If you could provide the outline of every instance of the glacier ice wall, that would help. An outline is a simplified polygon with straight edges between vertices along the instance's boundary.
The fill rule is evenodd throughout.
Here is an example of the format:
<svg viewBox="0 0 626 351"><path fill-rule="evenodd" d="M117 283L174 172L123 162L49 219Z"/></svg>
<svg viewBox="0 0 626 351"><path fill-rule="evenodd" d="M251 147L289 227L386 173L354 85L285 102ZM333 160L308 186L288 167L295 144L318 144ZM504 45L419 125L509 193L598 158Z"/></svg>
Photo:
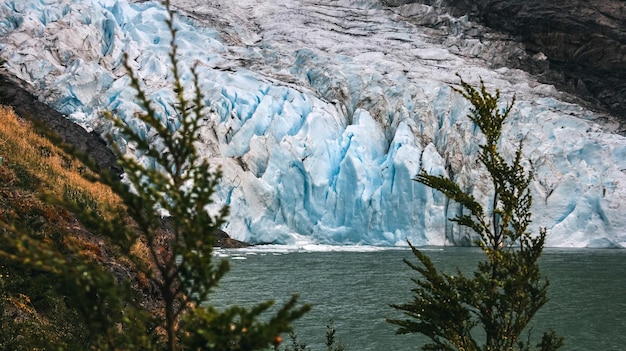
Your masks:
<svg viewBox="0 0 626 351"><path fill-rule="evenodd" d="M306 243L404 245L407 239L418 245L467 244L470 234L445 220L463 210L437 193L411 180L421 168L456 179L481 200L489 196L488 180L475 158L480 136L466 117L469 105L449 87L458 82L457 73L475 84L482 78L491 89L499 88L505 100L517 95L517 104L506 127L502 148L511 154L522 139L527 166L535 175L533 186L535 225L548 227L548 246L626 246L626 217L621 215L626 204L626 139L614 133L614 124L597 122L602 117L566 101L568 97L523 72L498 66L498 53L506 55L523 50L514 41L496 41L465 19L441 15L446 25L439 29L408 23L399 14L402 10L433 17L432 7L412 5L392 11L371 0L326 0L226 1L176 0L179 55L185 66L197 65L208 108L202 138L201 153L225 172L218 201L232 206L226 230L235 238L256 243ZM168 58L170 37L164 21L166 14L159 2L114 0L7 0L0 4L0 58L6 61L3 69L29 83L38 97L89 130L112 134L131 153L135 152L101 117L101 111L110 110L150 139L153 133L134 116L138 109L121 61L126 52L162 117L173 133L179 127L169 88ZM136 153L143 162L151 162Z"/></svg>

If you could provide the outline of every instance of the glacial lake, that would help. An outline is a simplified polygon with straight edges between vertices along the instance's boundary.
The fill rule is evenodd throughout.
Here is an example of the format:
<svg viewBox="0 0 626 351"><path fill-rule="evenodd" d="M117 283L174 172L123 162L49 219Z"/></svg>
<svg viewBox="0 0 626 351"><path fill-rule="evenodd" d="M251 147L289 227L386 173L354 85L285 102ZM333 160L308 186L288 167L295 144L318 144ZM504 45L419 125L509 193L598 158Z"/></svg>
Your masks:
<svg viewBox="0 0 626 351"><path fill-rule="evenodd" d="M230 261L231 269L209 302L219 307L235 304L249 306L270 298L280 304L297 292L302 303L312 304L314 309L294 324L299 342L305 342L311 351L325 350L325 333L329 318L334 321L337 331L336 337L351 351L393 351L416 350L428 339L418 335L395 335L395 326L387 323L385 318L402 318L400 312L390 308L388 304L408 302L411 298L410 290L415 284L409 279L418 275L401 261L405 257L415 261L409 249L385 249L366 247L337 248L325 247L303 250L274 246L242 250L218 250L217 254ZM565 338L564 351L626 350L626 250L608 249L553 249L547 248L541 260L542 273L550 280L549 295L550 300L538 313L533 323L534 335L538 336L549 327ZM482 255L480 250L473 248L427 248L428 253L439 269L452 273L458 267L465 271L473 268ZM285 342L290 343L289 336L284 336Z"/></svg>

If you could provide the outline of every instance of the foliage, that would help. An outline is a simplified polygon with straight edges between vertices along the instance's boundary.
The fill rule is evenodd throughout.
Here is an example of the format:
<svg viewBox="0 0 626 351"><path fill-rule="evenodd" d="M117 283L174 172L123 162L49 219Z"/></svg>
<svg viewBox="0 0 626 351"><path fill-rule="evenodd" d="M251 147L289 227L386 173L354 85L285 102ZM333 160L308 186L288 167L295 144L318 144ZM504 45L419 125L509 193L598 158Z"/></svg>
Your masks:
<svg viewBox="0 0 626 351"><path fill-rule="evenodd" d="M71 285L63 283L58 274L41 267L43 254L56 253L59 260L65 255L71 263L80 256L87 260L100 259L99 248L90 243L87 237L80 235L82 229L68 210L42 201L37 194L44 192L57 197L71 196L65 193L80 194L82 206L100 214L100 203L113 204L119 202L110 189L99 184L93 184L78 175L79 168L62 161L70 157L63 151L33 131L31 124L19 119L10 108L0 107L0 150L3 160L0 170L0 306L0 349L23 350L50 349L84 349L85 341L95 337L85 329L75 308L68 306L70 295L64 293L64 289L71 289Z"/></svg>
<svg viewBox="0 0 626 351"><path fill-rule="evenodd" d="M0 265L0 312L0 350L32 350L49 349L71 345L74 341L81 340L84 336L78 325L70 323L77 318L72 311L66 308L63 299L51 289L53 277L45 272L26 268L3 261Z"/></svg>
<svg viewBox="0 0 626 351"><path fill-rule="evenodd" d="M119 267L104 267L97 257L86 256L79 246L69 245L60 250L54 241L39 240L30 229L17 227L15 220L0 221L0 229L6 242L0 252L3 262L43 272L57 281L52 286L56 295L64 297L86 334L82 346L69 346L78 349L116 350L252 350L266 348L276 343L278 335L292 330L291 323L309 310L309 305L299 306L295 295L283 306L271 311L272 301L263 302L251 308L236 306L220 311L207 304L209 295L229 269L227 261L215 262L213 254L213 237L229 211L225 205L215 214L209 214L208 206L213 204L214 191L221 178L221 172L199 156L195 144L204 119L204 98L199 87L199 79L194 69L192 99L187 97L189 89L183 87L182 72L177 59L176 30L173 23L174 13L165 1L170 17L166 20L172 35L170 58L172 83L180 127L175 133L166 127L142 88L140 79L132 70L127 56L125 62L139 104L145 110L138 114L151 131L150 140L137 133L119 119L109 115L115 125L133 145L137 151L154 160L156 167L146 167L132 157L125 156L125 150L117 149L128 183L123 183L108 173L98 174L84 173L89 180L110 186L121 199L96 210L89 199L65 186L60 193L50 193L46 200L63 206L74 212L89 229L110 241L121 262L126 262L139 272L140 285L152 293L158 307L156 312L146 306L145 290L141 291L121 273ZM40 150L40 157L49 157L49 147ZM165 211L171 216L165 221L161 215Z"/></svg>
<svg viewBox="0 0 626 351"><path fill-rule="evenodd" d="M0 259L2 274L0 281L0 296L5 307L0 318L3 324L0 337L4 349L39 349L43 350L62 349L86 349L90 345L98 345L97 349L111 349L117 344L126 344L130 347L141 346L127 338L119 331L125 320L129 325L126 331L136 326L136 332L146 323L133 323L140 313L147 321L148 314L140 309L127 308L126 303L134 303L128 283L119 284L111 273L103 268L95 246L91 245L82 238L70 236L77 233L68 230L77 226L70 215L55 207L23 194L25 198L13 197L14 202L8 209L7 216L0 221L1 244ZM40 228L39 218L45 218L51 221ZM52 210L60 210L61 214L55 219Z"/></svg>
<svg viewBox="0 0 626 351"><path fill-rule="evenodd" d="M327 351L345 351L345 348L342 342L336 342L335 337L336 329L333 321L331 320L330 320L328 325L327 326L326 337L326 341Z"/></svg>
<svg viewBox="0 0 626 351"><path fill-rule="evenodd" d="M326 328L326 343L327 351L345 351L345 348L342 342L337 342L335 339L336 328L333 320L331 319L328 324ZM305 351L310 350L305 343L298 342L298 338L295 332L291 332L290 335L291 342L291 346L285 345L282 349L282 351ZM274 350L279 351L279 345L275 345Z"/></svg>
<svg viewBox="0 0 626 351"><path fill-rule="evenodd" d="M290 336L291 342L291 346L287 345L284 346L283 351L304 351L311 350L307 347L306 343L302 343L298 341L298 338L296 333L295 332L291 332L289 336ZM276 351L280 350L279 349L278 344L276 344L274 350Z"/></svg>
<svg viewBox="0 0 626 351"><path fill-rule="evenodd" d="M475 242L484 252L486 260L478 263L477 269L472 276L466 276L459 271L454 275L439 272L426 254L411 245L412 251L421 264L415 264L405 259L406 264L421 275L421 279L415 279L414 298L411 302L391 306L407 315L408 319L392 319L387 321L398 326L397 334L418 333L423 334L431 340L423 350L460 350L504 351L537 349L544 351L555 350L562 346L563 340L551 331L544 334L539 344L532 345L530 331L527 340L522 340L521 335L537 312L547 301L548 280L542 278L537 261L542 252L546 234L545 228L534 236L527 230L531 220L531 208L532 198L528 188L533 176L525 172L522 163L522 143L520 143L512 161L508 162L500 152L498 146L504 123L514 105L514 100L502 110L498 109L499 91L494 95L487 91L483 82L479 91L461 79L461 89L454 88L473 105L468 116L485 136L485 144L480 145L478 159L486 169L493 189L489 215L471 193L464 192L456 182L441 175L431 175L423 171L417 177L417 181L439 191L465 208L464 214L459 215L451 220L474 230L481 238Z"/></svg>

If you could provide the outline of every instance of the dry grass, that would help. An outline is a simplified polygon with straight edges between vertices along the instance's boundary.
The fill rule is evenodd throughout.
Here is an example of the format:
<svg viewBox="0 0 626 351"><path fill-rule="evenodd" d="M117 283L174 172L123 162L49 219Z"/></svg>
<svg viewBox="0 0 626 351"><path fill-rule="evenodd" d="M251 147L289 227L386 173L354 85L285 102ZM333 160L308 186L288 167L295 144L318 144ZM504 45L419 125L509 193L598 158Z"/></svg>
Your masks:
<svg viewBox="0 0 626 351"><path fill-rule="evenodd" d="M60 199L75 201L82 210L92 210L106 221L112 219L110 210L122 207L122 200L108 187L100 183L89 181L82 176L88 174L97 178L80 161L70 156L46 138L37 133L33 125L17 116L12 109L0 105L0 156L2 160L0 167L0 235L0 282L0 334L11 335L31 334L32 338L24 340L45 340L56 346L69 338L82 339L81 329L77 328L74 311L68 308L63 296L57 296L55 274L59 272L52 263L43 270L38 268L34 271L26 262L38 259L37 252L30 256L19 249L24 247L63 258L60 262L87 262L99 264L111 272L116 280L128 280L135 291L145 294L141 304L155 315L161 313L163 306L156 296L148 275L137 269L137 263L129 258L106 233L94 232L80 222L80 216L51 200ZM143 261L139 265L152 268L151 253L144 240L137 240L131 249L132 253ZM26 344L23 349L40 349ZM127 218L130 228L135 228L131 219ZM17 234L3 236L5 232ZM124 212L114 212L119 217Z"/></svg>
<svg viewBox="0 0 626 351"><path fill-rule="evenodd" d="M63 198L75 201L81 206L97 211L106 216L106 211L102 211L106 206L117 207L122 203L119 197L108 187L102 184L88 181L81 175L89 171L79 160L75 159L53 144L46 138L36 133L30 123L19 118L11 108L0 106L0 156L3 160L1 168L12 168L14 176L2 180L4 184L0 184L1 187L14 186L26 186L34 188L40 192L48 193L58 198Z"/></svg>
<svg viewBox="0 0 626 351"><path fill-rule="evenodd" d="M73 158L36 132L31 123L20 118L9 108L0 105L0 155L3 159L0 169L0 191L0 195L12 202L15 214L0 212L0 220L8 223L21 219L20 213L31 212L27 207L37 207L36 212L49 222L60 220L63 224L64 229L74 234L62 236L62 246L77 248L82 255L98 261L103 261L103 244L88 235L83 235L82 226L75 228L68 216L64 215L58 208L33 199L33 195L16 195L16 190L6 192L1 189L8 187L21 187L37 193L47 193L57 198L63 198L75 201L85 209L91 209L102 215L105 220L109 220L110 213L107 209L122 207L122 200L109 187L99 183L86 180L82 175L90 171L78 160ZM152 265L152 257L144 240L137 240L130 252L148 266ZM132 265L132 263L120 257L123 264Z"/></svg>

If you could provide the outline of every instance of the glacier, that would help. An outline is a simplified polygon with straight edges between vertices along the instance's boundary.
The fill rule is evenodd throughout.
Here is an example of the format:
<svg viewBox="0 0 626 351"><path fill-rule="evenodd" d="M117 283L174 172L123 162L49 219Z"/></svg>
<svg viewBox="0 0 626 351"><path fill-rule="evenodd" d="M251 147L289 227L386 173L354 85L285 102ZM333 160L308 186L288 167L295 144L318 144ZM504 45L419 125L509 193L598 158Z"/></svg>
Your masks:
<svg viewBox="0 0 626 351"><path fill-rule="evenodd" d="M449 87L459 82L457 74L475 85L482 79L490 89L500 89L504 104L516 95L516 104L503 134L502 149L511 155L522 140L526 167L534 173L533 194L534 231L540 226L548 229L547 247L626 247L626 216L626 143L614 118L584 109L566 94L520 70L505 67L503 57L523 54L521 46L462 17L456 18L427 5L412 4L390 9L375 0L212 0L172 0L177 16L179 60L187 67L196 65L208 107L199 151L225 173L215 201L229 205L232 212L224 229L234 238L254 243L404 246L408 240L417 245L470 244L472 234L446 220L463 210L439 194L411 179L422 169L453 178L484 202L489 197L489 183L475 159L481 137L466 116L469 104ZM37 97L88 130L113 135L115 140L147 165L151 162L133 149L102 116L102 111L111 111L149 139L155 136L135 115L139 109L122 63L125 52L166 124L174 133L179 126L169 85L168 54L170 43L164 6L155 1L99 0L3 0L0 6L0 57L2 70L27 82ZM440 27L419 25L415 18ZM182 78L190 84L189 71Z"/></svg>

